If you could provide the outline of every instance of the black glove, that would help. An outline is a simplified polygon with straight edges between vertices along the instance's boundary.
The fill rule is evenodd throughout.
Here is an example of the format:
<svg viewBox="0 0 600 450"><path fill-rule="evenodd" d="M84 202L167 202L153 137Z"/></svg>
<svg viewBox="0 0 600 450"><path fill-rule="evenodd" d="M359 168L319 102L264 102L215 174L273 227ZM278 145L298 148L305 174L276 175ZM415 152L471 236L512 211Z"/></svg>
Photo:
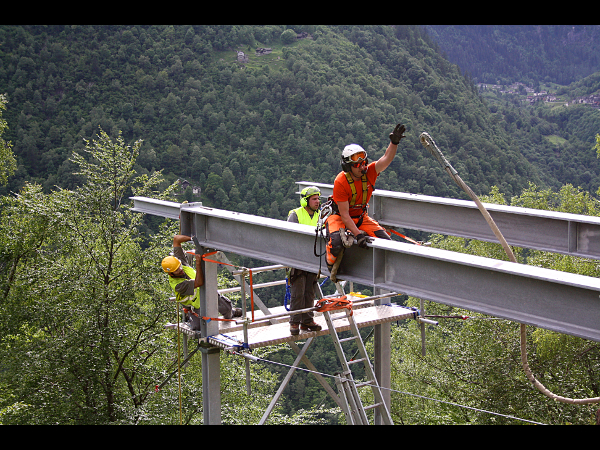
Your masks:
<svg viewBox="0 0 600 450"><path fill-rule="evenodd" d="M369 236L366 232L362 231L361 231L359 235L356 236L357 244L359 247L363 248L367 248L367 244L371 242L372 242L373 238Z"/></svg>
<svg viewBox="0 0 600 450"><path fill-rule="evenodd" d="M398 145L401 139L405 137L403 133L405 132L405 126L401 124L397 124L394 130L389 136L390 140L391 140L392 144Z"/></svg>

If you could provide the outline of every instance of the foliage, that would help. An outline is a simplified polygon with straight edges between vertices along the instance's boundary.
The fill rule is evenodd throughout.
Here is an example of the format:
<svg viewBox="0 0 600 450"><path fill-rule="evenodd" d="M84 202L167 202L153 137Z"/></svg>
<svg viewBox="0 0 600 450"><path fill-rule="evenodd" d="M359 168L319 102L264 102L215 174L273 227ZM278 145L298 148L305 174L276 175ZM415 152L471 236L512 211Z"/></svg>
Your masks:
<svg viewBox="0 0 600 450"><path fill-rule="evenodd" d="M293 28L279 26L9 26L0 27L3 44L0 54L0 87L6 90L13 106L7 117L20 168L8 188L16 191L25 179L39 181L47 192L54 184L73 189L80 181L73 173L69 153L79 151L99 126L114 138L121 129L124 142L131 143L144 136L138 160L140 172L162 169L167 180L185 179L202 188L202 201L212 206L281 219L297 202L294 182L303 179L330 183L339 170L339 154L346 143L360 142L374 159L387 148L387 135L397 122L406 123L408 132L396 162L377 181L380 188L454 197L463 195L422 150L417 135L427 129L441 146L452 148L454 158L468 167L470 185L485 193L493 183L502 186L505 192L517 193L526 186L523 179L537 179L533 169L491 115L472 84L432 48L432 42L419 26L293 26L294 33L309 32L311 37L282 45L281 36ZM252 55L255 48L268 45L282 54L284 64L276 60L258 67L253 63L263 57ZM243 50L252 59L248 65L238 63L236 49Z"/></svg>
<svg viewBox="0 0 600 450"><path fill-rule="evenodd" d="M467 25L428 25L427 29L450 60L460 66L479 82L498 84L509 84L514 81L527 82L551 81L561 84L569 84L596 72L600 61L600 49L596 37L598 30L598 25Z"/></svg>
<svg viewBox="0 0 600 450"><path fill-rule="evenodd" d="M392 411L397 423L444 424L454 423L475 424L513 424L524 423L516 419L552 424L594 424L597 405L577 406L552 401L532 387L521 368L519 342L519 324L431 302L426 302L426 314L469 316L467 320L441 319L438 327L428 326L426 333L426 356L421 355L420 327L413 323L393 329L393 340L398 344L393 350L393 388L404 394L393 394ZM528 329L528 354L529 364L536 377L552 392L571 398L595 397L599 395L600 375L600 346L594 342L541 329ZM587 193L568 185L556 193L531 185L522 195L511 198L511 205L531 208L551 210L599 216L597 201ZM597 262L588 259L524 249L514 249L519 260L528 264L595 277L600 276ZM500 244L486 243L460 238L437 235L432 238L435 247L460 252L501 259L503 251ZM482 197L482 201L505 204L504 196L495 187L489 197ZM410 299L407 303L413 306L419 306L417 299ZM413 397L407 394L419 395L426 398ZM468 409L450 403L473 408Z"/></svg>
<svg viewBox="0 0 600 450"><path fill-rule="evenodd" d="M131 211L132 203L126 199L133 194L167 199L175 185L164 191L153 190L161 183L160 173L137 176L133 168L141 142L129 148L120 137L113 140L101 130L96 140L86 142L85 155L74 153L72 159L84 181L76 190L57 189L45 195L39 185L27 184L18 195L4 198L2 222L3 288L1 345L0 408L2 424L13 424L202 423L201 358L192 359L182 371L182 381L172 382L157 392L154 387L176 368L177 338L164 330L164 323L173 319L175 312L167 300L170 290L158 263L168 251L178 222L164 223L144 248L140 247L142 215ZM223 424L257 423L272 395L277 376L263 367L253 367L251 374L253 395L244 395L245 375L242 359L224 355L223 374ZM294 419L274 411L273 422L300 420L322 423L321 412L309 406ZM178 399L180 389L182 398L181 408Z"/></svg>
<svg viewBox="0 0 600 450"><path fill-rule="evenodd" d="M1 163L0 168L0 184L7 184L9 175L10 177L16 170L16 160L11 149L11 143L5 141L2 137L7 127L7 123L2 117L2 111L6 109L6 97L4 94L0 94L0 159Z"/></svg>
<svg viewBox="0 0 600 450"><path fill-rule="evenodd" d="M12 305L19 298L23 314L12 328L19 327L16 333L5 335L5 342L9 342L6 358L24 377L13 388L18 398L27 399L28 414L19 418L30 423L102 423L132 420L128 411L143 403L152 380L148 380L148 368L164 346L155 337L165 313L165 306L158 293L162 292L156 277L156 252L163 247L158 243L142 252L137 234L140 216L131 212L125 196L137 193L161 196L153 188L159 181L158 175L134 177L133 165L140 144L129 150L119 138L113 143L102 131L98 141L88 142L89 161L77 153L73 158L86 182L74 191L59 189L48 195L43 195L39 187L28 185L11 203L42 218L40 222L25 222L13 245L24 243L29 252L17 254L13 251L11 261L15 274L6 292L7 301Z"/></svg>
<svg viewBox="0 0 600 450"><path fill-rule="evenodd" d="M0 122L0 145L16 156L16 171L10 157L2 158L6 186L0 186L0 362L0 420L5 423L179 423L178 383L172 381L157 393L153 387L171 373L177 342L161 325L175 314L163 302L168 291L157 263L168 250L176 225L130 213L127 198L133 194L201 202L211 206L281 219L298 203L294 181L331 182L339 170L340 151L349 142L360 142L375 160L385 151L388 133L398 121L409 129L394 162L378 179L377 188L450 197L465 197L423 149L417 138L422 130L429 132L467 183L478 193L491 192L489 201L597 215L592 196L600 184L600 165L591 148L599 149L600 112L589 107L554 110L540 105L527 109L511 102L487 105L472 82L438 50L437 35L417 26L259 26L249 25L139 26L0 26L0 104L6 122ZM419 332L410 326L394 328L397 389L488 409L551 423L588 423L588 410L547 404L527 383L519 368L514 324L479 318L428 330L428 357L420 357ZM555 390L572 394L593 392L597 383L597 348L587 342L530 329L531 366ZM223 423L257 423L283 371L252 364L252 397L245 396L245 373L239 359L223 355ZM297 374L269 423L336 422L339 412L324 396L311 375ZM393 415L398 423L509 423L513 420L416 400L394 393ZM201 363L194 358L182 373L183 423L201 423ZM517 249L520 261L597 276L594 262ZM555 82L581 76L589 69L586 56L596 48L577 47L578 51L559 55L564 70L556 80L550 67L544 74ZM436 235L432 240L437 247L503 258L500 246ZM329 342L313 343L311 358L323 373L338 365ZM596 75L571 86L579 92L598 90ZM202 189L200 198L178 187L183 178ZM269 358L287 363L289 355L273 350ZM268 305L282 302L275 289L266 296ZM257 47L272 47L272 55L255 56ZM250 63L237 62L237 49L248 55ZM445 307L427 304L428 311L446 311ZM512 77L508 69L498 77Z"/></svg>

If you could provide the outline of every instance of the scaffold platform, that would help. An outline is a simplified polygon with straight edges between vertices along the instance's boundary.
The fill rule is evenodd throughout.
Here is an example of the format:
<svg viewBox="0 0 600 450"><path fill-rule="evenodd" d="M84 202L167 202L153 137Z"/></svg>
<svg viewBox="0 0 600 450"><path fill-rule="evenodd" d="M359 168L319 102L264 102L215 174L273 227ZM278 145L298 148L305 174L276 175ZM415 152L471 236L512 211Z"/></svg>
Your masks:
<svg viewBox="0 0 600 450"><path fill-rule="evenodd" d="M311 337L326 335L330 333L325 319L322 313L314 312L314 321L323 328L319 331L305 331L301 330L299 334L294 336L290 334L289 317L284 318L281 322L272 324L268 321L260 322L260 313L255 312L255 322L248 324L248 340L246 348L251 349L295 341L305 340ZM376 305L363 303L355 306L353 310L354 321L359 328L416 317L416 311L399 305L393 304ZM238 349L244 345L244 336L243 325L232 322L223 322L220 327L220 334L207 337L208 343L224 349ZM350 330L350 325L345 313L340 310L339 315L334 312L332 315L336 331L341 332ZM282 306L271 310L272 314L277 314L279 309L285 310Z"/></svg>

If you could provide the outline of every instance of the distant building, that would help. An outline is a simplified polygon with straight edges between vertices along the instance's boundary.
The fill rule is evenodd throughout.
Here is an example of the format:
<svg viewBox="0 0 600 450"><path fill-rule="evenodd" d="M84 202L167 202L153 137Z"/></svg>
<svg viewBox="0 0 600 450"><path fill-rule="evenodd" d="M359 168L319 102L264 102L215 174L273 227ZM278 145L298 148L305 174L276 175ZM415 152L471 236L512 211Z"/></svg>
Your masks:
<svg viewBox="0 0 600 450"><path fill-rule="evenodd" d="M184 179L178 179L178 182L181 188L181 192L175 192L175 195L184 195L187 188L191 186L192 192L193 195L199 197L201 194L201 187L199 186L194 186L186 180Z"/></svg>
<svg viewBox="0 0 600 450"><path fill-rule="evenodd" d="M256 50L256 54L257 56L261 56L269 54L272 52L272 48L257 48Z"/></svg>

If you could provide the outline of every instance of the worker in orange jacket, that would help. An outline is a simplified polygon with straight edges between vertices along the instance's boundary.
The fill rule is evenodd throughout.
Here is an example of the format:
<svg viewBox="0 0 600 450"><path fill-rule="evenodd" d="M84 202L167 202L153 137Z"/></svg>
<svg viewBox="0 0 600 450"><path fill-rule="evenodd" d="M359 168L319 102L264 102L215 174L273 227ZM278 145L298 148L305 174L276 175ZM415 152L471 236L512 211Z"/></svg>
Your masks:
<svg viewBox="0 0 600 450"><path fill-rule="evenodd" d="M328 237L327 252L327 264L334 282L337 269L336 261L344 249L341 232L348 233L349 238L355 238L357 244L361 247L366 248L372 237L391 239L384 229L367 214L368 203L372 194L377 177L390 165L396 154L399 142L404 137L405 125L398 124L389 136L390 142L384 155L376 161L369 163L367 152L358 144L347 145L343 150L341 160L342 171L335 178L332 197L333 203L333 212L326 221L326 229Z"/></svg>

